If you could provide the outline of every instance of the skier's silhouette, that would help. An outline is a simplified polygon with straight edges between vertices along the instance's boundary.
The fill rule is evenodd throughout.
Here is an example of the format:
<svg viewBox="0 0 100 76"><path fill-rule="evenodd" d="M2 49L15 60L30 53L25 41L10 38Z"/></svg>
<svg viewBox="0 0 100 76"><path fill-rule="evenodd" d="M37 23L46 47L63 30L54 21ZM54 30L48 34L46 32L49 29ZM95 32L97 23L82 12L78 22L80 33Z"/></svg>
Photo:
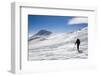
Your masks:
<svg viewBox="0 0 100 76"><path fill-rule="evenodd" d="M77 39L75 43L75 46L77 43L77 50L80 54L79 45L80 47L80 39Z"/></svg>

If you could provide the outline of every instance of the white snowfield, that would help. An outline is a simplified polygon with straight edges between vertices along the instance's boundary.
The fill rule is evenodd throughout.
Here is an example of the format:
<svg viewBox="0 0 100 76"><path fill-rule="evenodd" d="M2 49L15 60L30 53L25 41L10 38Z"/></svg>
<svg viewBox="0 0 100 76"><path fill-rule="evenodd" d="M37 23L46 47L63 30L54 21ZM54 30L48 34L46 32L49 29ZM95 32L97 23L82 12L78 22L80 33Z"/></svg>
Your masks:
<svg viewBox="0 0 100 76"><path fill-rule="evenodd" d="M29 60L58 60L73 59L77 58L86 59L88 56L88 30L86 26L85 28L81 29L81 30L69 33L68 33L52 34L44 39L43 38L45 37L40 37L40 38L29 41ZM81 42L80 45L80 51L82 51L82 53L78 53L77 49L76 48L75 42L77 38L79 38Z"/></svg>

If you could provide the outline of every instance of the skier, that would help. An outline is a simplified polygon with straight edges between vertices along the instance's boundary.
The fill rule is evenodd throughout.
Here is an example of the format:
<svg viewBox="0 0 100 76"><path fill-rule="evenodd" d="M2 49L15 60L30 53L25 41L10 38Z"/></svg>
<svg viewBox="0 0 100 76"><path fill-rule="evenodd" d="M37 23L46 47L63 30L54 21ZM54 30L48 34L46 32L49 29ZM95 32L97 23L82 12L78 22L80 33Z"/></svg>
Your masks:
<svg viewBox="0 0 100 76"><path fill-rule="evenodd" d="M75 46L77 43L77 50L80 54L81 53L79 49L80 43L80 39L77 39L75 43Z"/></svg>

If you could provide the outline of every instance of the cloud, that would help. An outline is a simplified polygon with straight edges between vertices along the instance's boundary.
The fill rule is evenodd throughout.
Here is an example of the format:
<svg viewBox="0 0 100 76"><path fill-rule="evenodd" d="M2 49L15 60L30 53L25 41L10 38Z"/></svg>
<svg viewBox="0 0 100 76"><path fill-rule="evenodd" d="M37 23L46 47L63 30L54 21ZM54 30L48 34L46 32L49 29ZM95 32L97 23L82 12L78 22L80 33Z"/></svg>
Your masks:
<svg viewBox="0 0 100 76"><path fill-rule="evenodd" d="M73 24L77 24L84 23L88 23L88 18L83 17L85 18L79 17L75 18L72 18L69 22L68 24L72 25Z"/></svg>

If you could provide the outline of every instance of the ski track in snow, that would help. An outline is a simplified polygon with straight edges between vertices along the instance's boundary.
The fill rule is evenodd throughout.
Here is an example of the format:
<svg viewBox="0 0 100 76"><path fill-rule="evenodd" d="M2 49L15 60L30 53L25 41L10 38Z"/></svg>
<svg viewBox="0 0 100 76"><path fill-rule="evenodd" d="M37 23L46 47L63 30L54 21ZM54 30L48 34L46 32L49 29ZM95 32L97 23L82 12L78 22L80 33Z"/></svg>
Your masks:
<svg viewBox="0 0 100 76"><path fill-rule="evenodd" d="M83 28L82 30L78 31L71 33L68 34L68 33L63 34L65 33L58 35L54 35L54 36L52 35L45 40L41 41L37 39L37 40L30 41L29 44L29 60L58 60L73 59L77 58L82 59L87 59L88 55L88 35L87 28ZM76 48L75 43L76 38L79 38L81 41L80 47L80 51L82 51L82 53L78 53ZM78 36L77 37L77 32L78 32Z"/></svg>

